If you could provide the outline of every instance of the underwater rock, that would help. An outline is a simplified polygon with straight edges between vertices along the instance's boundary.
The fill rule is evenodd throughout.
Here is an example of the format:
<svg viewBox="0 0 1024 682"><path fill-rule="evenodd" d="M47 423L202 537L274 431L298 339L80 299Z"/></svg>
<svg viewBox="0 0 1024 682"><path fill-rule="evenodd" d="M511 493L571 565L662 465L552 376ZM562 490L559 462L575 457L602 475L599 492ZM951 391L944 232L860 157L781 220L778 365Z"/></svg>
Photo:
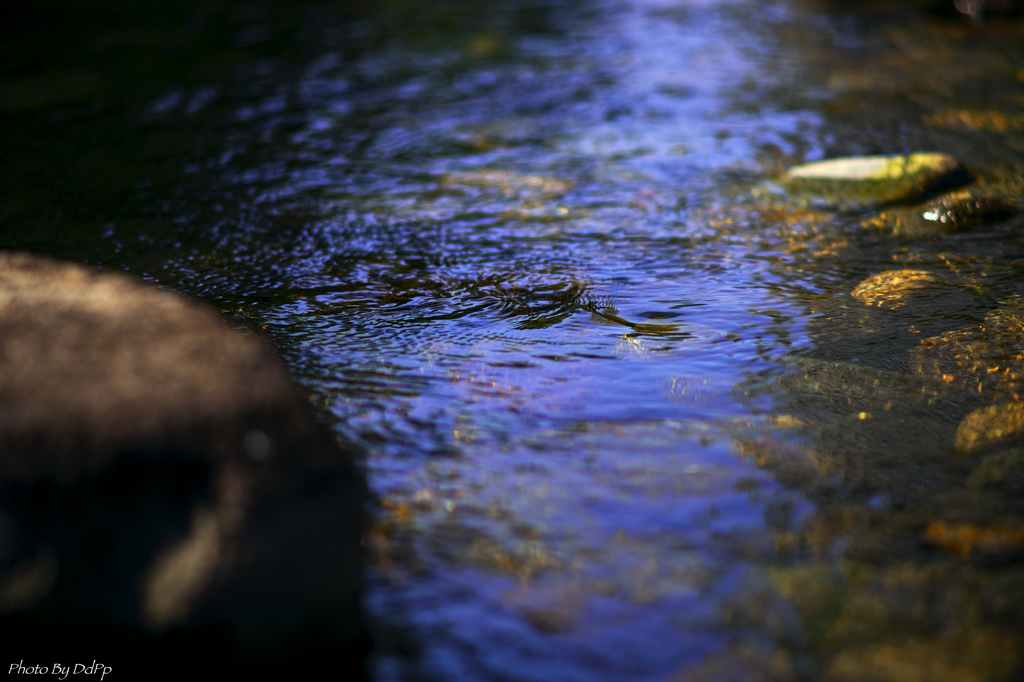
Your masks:
<svg viewBox="0 0 1024 682"><path fill-rule="evenodd" d="M723 650L707 656L698 664L686 666L667 679L668 682L790 682L797 679L792 653L784 648L777 651L766 645L757 646L748 642L734 642Z"/></svg>
<svg viewBox="0 0 1024 682"><path fill-rule="evenodd" d="M946 635L918 636L904 636L891 643L869 645L842 651L829 664L825 677L830 682L860 682L869 680L881 682L993 682L1012 679L1021 664L1017 641L994 628L978 628L964 632L956 632Z"/></svg>
<svg viewBox="0 0 1024 682"><path fill-rule="evenodd" d="M922 376L940 380L952 389L987 396L989 400L1019 400L1024 393L1024 353L1020 347L1024 338L1024 314L1019 299L1010 299L1003 302L1002 308L987 312L982 323L949 331L939 335L922 339L919 346L911 350L908 369Z"/></svg>
<svg viewBox="0 0 1024 682"><path fill-rule="evenodd" d="M9 653L27 661L102 659L129 680L154 666L186 669L310 671L323 664L361 678L366 645L358 601L365 489L351 452L341 450L312 418L280 363L256 337L230 331L214 314L180 296L119 275L21 253L0 253L0 634Z"/></svg>
<svg viewBox="0 0 1024 682"><path fill-rule="evenodd" d="M991 109L951 109L930 114L924 117L924 122L931 126L955 130L982 131L1001 134L1017 129L1024 128L1024 115L1014 115Z"/></svg>
<svg viewBox="0 0 1024 682"><path fill-rule="evenodd" d="M780 178L780 184L795 196L808 198L811 202L846 208L865 208L912 202L923 198L931 193L964 183L970 178L962 165L951 156L940 153L917 153L909 155L847 157L803 164L792 168Z"/></svg>
<svg viewBox="0 0 1024 682"><path fill-rule="evenodd" d="M967 480L967 487L973 489L979 489L1005 486L1009 484L1019 486L1024 479L1024 448L1018 448L1006 452L1002 452L990 455L984 458Z"/></svg>
<svg viewBox="0 0 1024 682"><path fill-rule="evenodd" d="M498 169L486 169L449 174L441 177L442 186L455 187L464 186L497 190L506 195L547 196L560 196L573 188L572 183L558 178L545 176L520 174Z"/></svg>
<svg viewBox="0 0 1024 682"><path fill-rule="evenodd" d="M1024 433L1024 402L1008 402L988 406L973 411L964 418L958 427L955 440L956 450L962 454L972 454L987 446Z"/></svg>
<svg viewBox="0 0 1024 682"><path fill-rule="evenodd" d="M1019 551L1024 544L1024 526L1008 524L949 523L945 521L932 521L925 530L924 535L926 541L948 552L957 554L965 558L975 554L993 554L1009 551Z"/></svg>
<svg viewBox="0 0 1024 682"><path fill-rule="evenodd" d="M950 280L935 273L923 270L904 269L877 273L859 284L851 293L854 299L869 307L927 317L952 314L973 309L977 304L977 291L955 279Z"/></svg>
<svg viewBox="0 0 1024 682"><path fill-rule="evenodd" d="M956 192L933 200L917 207L889 209L864 221L864 227L886 229L896 236L919 237L961 231L972 227L995 224L1020 213L1018 208L1000 199L975 195L969 192Z"/></svg>
<svg viewBox="0 0 1024 682"><path fill-rule="evenodd" d="M869 277L858 285L852 292L852 296L865 305L894 308L902 306L906 297L912 292L928 288L943 281L932 273L920 270L905 269L878 273Z"/></svg>
<svg viewBox="0 0 1024 682"><path fill-rule="evenodd" d="M566 633L574 629L576 622L588 603L591 595L576 587L555 584L547 587L530 587L520 586L507 592L503 597L504 602L522 615L525 620L538 631L549 634Z"/></svg>

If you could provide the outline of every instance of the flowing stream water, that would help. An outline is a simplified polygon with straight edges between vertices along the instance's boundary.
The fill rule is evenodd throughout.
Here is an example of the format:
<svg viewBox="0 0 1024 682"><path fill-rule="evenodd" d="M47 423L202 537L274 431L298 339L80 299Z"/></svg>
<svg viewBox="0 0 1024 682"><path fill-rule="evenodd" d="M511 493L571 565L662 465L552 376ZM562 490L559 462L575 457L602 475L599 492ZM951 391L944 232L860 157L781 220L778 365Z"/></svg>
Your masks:
<svg viewBox="0 0 1024 682"><path fill-rule="evenodd" d="M973 410L1021 399L1024 252L1019 218L965 232L899 239L869 226L884 218L788 204L770 181L791 164L839 155L941 150L961 158L985 190L1013 202L1024 187L1024 29L1017 19L970 21L889 2L855 8L785 0L498 0L484 3L381 3L377 9L259 4L204 10L166 23L86 24L62 58L63 76L18 41L8 43L7 165L1 243L127 270L215 305L231 319L275 345L321 415L342 439L360 444L373 493L366 608L374 627L373 676L379 680L997 680L1021 672L1024 516L1018 492L1024 457L1014 441L971 459L953 453L958 424ZM933 286L877 300L850 295L869 275L900 269L926 272ZM168 64L152 74L131 63L132 54L159 63Z"/></svg>

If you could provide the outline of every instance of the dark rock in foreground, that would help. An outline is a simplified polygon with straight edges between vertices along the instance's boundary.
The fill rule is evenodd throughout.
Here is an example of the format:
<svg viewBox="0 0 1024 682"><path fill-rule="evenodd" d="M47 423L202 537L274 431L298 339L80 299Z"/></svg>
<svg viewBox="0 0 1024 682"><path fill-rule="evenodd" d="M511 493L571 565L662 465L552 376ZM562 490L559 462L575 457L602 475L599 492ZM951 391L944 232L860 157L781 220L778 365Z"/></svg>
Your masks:
<svg viewBox="0 0 1024 682"><path fill-rule="evenodd" d="M365 490L350 452L341 452L309 415L282 367L258 339L228 331L215 315L179 297L118 274L101 274L83 267L19 253L0 253L0 638L4 665L103 662L121 679L149 679L173 670L210 671L285 670L293 674L328 669L346 678L360 678L367 643L359 606L360 548Z"/></svg>

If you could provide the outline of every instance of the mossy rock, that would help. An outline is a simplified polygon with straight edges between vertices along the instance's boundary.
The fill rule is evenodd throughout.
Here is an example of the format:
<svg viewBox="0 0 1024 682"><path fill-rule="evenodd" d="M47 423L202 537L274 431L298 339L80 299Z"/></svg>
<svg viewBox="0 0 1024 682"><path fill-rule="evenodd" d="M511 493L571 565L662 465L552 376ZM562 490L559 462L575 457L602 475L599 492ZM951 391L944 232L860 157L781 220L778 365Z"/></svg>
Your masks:
<svg viewBox="0 0 1024 682"><path fill-rule="evenodd" d="M794 196L807 199L811 202L842 208L875 208L918 201L933 193L965 183L970 179L966 169L953 157L940 153L916 153L907 155L869 156L840 158L800 165L792 168L780 178L781 185Z"/></svg>

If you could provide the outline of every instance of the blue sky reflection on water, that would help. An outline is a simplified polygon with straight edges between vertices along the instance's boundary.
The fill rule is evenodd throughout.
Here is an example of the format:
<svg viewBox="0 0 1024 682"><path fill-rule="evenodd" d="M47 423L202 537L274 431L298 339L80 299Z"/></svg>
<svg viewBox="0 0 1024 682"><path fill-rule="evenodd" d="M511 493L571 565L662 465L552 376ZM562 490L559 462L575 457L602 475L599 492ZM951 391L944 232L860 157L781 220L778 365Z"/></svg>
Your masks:
<svg viewBox="0 0 1024 682"><path fill-rule="evenodd" d="M311 66L302 89L311 100L307 129L292 136L302 163L262 200L281 209L310 202L324 215L295 246L287 277L302 291L269 313L266 321L290 328L319 374L313 388L334 414L343 433L367 445L372 486L381 497L380 526L368 539L377 556L367 607L384 628L406 633L420 650L411 661L384 651L376 662L378 679L655 680L700 659L735 636L718 622L721 603L751 580L746 566L771 551L765 509L801 504L733 452L731 428L760 421L767 408L735 387L746 377L768 369L787 348L765 332L762 308L787 317L786 344L801 343L797 314L763 286L769 271L742 240L732 244L710 234L697 211L722 201L719 188L733 175L749 173L756 145L813 125L815 116L800 112L731 112L723 95L755 76L758 35L744 32L733 13L744 4L634 2L563 9L555 36L482 36L438 54L386 49L351 65L329 56ZM503 49L513 56L452 70L469 52Z"/></svg>

